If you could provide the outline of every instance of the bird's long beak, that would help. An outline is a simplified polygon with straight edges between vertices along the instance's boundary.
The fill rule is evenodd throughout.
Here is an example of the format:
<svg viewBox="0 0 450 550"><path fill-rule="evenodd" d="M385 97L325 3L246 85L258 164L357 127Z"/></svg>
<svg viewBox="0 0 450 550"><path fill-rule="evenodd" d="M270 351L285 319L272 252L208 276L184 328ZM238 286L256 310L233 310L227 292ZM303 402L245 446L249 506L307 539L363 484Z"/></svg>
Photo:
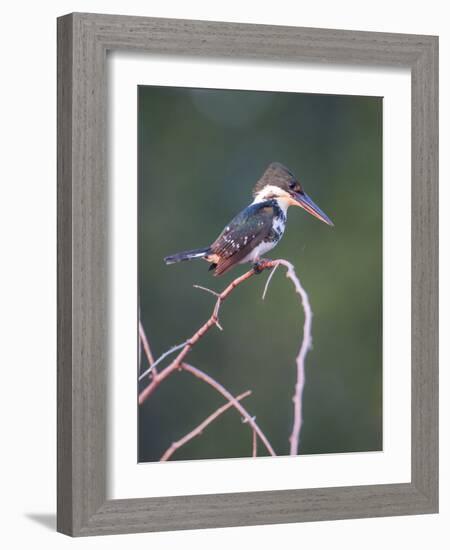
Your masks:
<svg viewBox="0 0 450 550"><path fill-rule="evenodd" d="M294 202L296 206L299 206L323 222L333 227L335 226L328 216L312 201L312 199L305 193L294 193L293 196Z"/></svg>

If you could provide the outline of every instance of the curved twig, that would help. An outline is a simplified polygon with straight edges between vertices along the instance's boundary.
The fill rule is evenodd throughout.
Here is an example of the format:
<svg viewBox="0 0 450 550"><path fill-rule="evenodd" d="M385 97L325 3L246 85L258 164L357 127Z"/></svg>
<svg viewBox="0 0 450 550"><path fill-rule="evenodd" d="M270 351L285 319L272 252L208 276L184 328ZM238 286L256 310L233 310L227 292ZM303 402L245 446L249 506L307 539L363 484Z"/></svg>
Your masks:
<svg viewBox="0 0 450 550"><path fill-rule="evenodd" d="M303 420L302 412L303 398L303 392L305 381L305 362L307 353L312 347L312 335L311 331L312 323L312 311L307 293L302 286L293 266L289 261L276 259L277 265L283 265L286 269L286 277L292 281L296 292L300 297L304 313L304 317L303 336L299 352L296 358L297 372L297 379L293 396L294 410L294 417L292 433L289 439L290 445L290 455L298 455L300 436ZM274 270L268 278L264 292L265 295L269 283Z"/></svg>

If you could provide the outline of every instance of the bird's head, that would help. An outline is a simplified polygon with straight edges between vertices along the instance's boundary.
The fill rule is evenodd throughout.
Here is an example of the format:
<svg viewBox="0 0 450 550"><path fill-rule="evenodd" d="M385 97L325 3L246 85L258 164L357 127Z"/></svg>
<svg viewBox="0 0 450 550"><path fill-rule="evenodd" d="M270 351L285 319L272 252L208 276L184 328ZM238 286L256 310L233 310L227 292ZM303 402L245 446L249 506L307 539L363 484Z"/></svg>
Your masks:
<svg viewBox="0 0 450 550"><path fill-rule="evenodd" d="M274 199L285 209L291 206L299 206L320 220L333 227L332 221L328 217L312 200L304 191L298 179L284 166L277 162L273 162L268 167L253 189L253 196L257 202Z"/></svg>

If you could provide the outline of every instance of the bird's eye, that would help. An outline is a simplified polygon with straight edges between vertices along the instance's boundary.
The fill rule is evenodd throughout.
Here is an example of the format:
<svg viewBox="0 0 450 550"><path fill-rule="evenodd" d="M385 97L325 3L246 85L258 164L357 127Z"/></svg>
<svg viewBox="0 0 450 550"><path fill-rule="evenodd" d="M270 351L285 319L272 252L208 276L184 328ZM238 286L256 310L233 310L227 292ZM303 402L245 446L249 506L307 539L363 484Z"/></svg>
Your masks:
<svg viewBox="0 0 450 550"><path fill-rule="evenodd" d="M289 183L289 187L292 191L293 190L295 189L297 184L295 183L297 182L293 181Z"/></svg>

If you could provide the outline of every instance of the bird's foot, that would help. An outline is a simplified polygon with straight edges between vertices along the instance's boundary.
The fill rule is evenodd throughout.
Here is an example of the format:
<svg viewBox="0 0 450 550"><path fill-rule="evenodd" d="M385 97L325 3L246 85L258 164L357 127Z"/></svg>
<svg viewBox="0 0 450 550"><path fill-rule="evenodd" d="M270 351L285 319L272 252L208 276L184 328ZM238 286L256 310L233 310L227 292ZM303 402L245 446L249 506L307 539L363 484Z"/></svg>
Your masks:
<svg viewBox="0 0 450 550"><path fill-rule="evenodd" d="M269 261L267 260L257 260L253 265L253 269L255 273L255 274L259 274L263 272L265 270L272 266L270 266L268 265Z"/></svg>

